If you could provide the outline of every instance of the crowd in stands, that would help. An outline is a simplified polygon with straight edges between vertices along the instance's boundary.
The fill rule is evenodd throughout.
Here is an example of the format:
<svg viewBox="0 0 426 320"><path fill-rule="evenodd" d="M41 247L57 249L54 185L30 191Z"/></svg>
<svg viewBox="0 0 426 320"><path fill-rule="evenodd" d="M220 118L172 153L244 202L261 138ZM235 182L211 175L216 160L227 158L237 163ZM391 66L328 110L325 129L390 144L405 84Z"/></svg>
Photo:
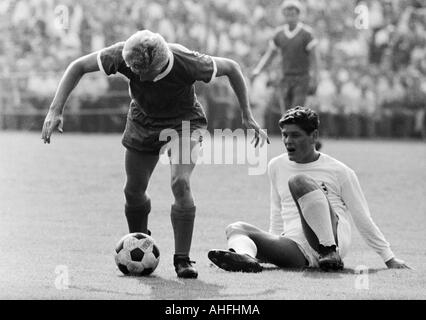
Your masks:
<svg viewBox="0 0 426 320"><path fill-rule="evenodd" d="M0 110L23 108L46 108L66 67L73 59L125 39L137 30L146 28L161 33L167 41L180 43L192 49L214 55L226 56L237 60L242 66L247 77L264 52L275 28L283 22L279 8L282 0L90 0L1 0L0 8ZM423 130L426 95L426 3L422 0L302 0L306 8L303 13L303 21L312 27L319 42L317 48L321 58L320 81L316 95L309 97L307 104L322 113L335 114L365 114L374 118L386 113L414 113L419 130ZM278 113L278 106L274 102L279 58L271 67L251 85L251 97L256 114L263 119L265 114ZM83 79L86 83L77 87L77 96L84 101L96 99L100 96L127 95L125 87L113 79L100 76L91 76ZM219 104L224 111L225 125L229 125L239 113L233 95L225 88L223 81L218 80L209 88L200 87L201 97L210 105ZM75 100L76 108L85 108L86 104ZM34 98L44 102L40 105L34 102Z"/></svg>

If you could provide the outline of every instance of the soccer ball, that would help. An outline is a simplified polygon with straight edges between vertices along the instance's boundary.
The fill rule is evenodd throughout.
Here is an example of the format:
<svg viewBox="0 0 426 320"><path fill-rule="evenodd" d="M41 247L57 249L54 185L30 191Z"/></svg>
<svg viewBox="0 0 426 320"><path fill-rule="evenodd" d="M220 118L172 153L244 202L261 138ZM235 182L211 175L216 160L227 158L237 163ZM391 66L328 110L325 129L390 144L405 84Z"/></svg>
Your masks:
<svg viewBox="0 0 426 320"><path fill-rule="evenodd" d="M126 275L139 276L146 276L150 274L155 270L159 263L160 253L154 239L149 235L142 233L130 233L121 238L118 243L115 250L116 251L115 260L117 266L122 273Z"/></svg>

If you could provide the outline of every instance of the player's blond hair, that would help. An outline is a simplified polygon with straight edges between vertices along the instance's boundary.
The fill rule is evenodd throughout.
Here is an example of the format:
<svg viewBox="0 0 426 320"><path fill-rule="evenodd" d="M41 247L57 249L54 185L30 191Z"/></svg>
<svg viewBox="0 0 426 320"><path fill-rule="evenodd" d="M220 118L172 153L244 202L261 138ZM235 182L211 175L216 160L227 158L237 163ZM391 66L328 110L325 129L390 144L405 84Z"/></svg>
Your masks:
<svg viewBox="0 0 426 320"><path fill-rule="evenodd" d="M160 34L152 32L148 30L141 30L132 35L125 43L123 48L122 55L127 65L136 65L138 70L142 71L150 71L163 68L167 64L170 54L170 50L164 38Z"/></svg>

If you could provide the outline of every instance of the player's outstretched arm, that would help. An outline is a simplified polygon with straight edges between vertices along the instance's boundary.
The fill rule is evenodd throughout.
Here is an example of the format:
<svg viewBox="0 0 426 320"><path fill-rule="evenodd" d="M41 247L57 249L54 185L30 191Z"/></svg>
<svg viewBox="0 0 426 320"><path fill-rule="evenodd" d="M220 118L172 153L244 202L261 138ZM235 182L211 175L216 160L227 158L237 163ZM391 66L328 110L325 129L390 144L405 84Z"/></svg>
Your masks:
<svg viewBox="0 0 426 320"><path fill-rule="evenodd" d="M276 46L272 43L274 42L270 42L270 43L267 50L257 65L252 72L250 77L251 81L255 81L254 80L265 68L269 66L269 65L273 60L278 52Z"/></svg>
<svg viewBox="0 0 426 320"><path fill-rule="evenodd" d="M50 138L54 130L58 129L59 132L63 132L63 113L66 102L70 94L85 73L99 71L97 60L97 53L95 52L80 58L74 61L69 65L60 81L53 100L51 104L43 125L41 138L44 140L44 143L50 143Z"/></svg>
<svg viewBox="0 0 426 320"><path fill-rule="evenodd" d="M310 78L311 78L309 86L309 94L314 94L316 91L319 83L319 79L320 59L319 53L316 47L314 47L309 51L310 69Z"/></svg>
<svg viewBox="0 0 426 320"><path fill-rule="evenodd" d="M264 142L270 143L269 139L267 135L259 126L253 117L249 103L248 91L246 83L240 67L238 63L230 59L217 57L213 57L217 67L217 77L223 76L227 76L234 91L238 99L240 107L242 114L242 121L244 126L248 129L255 129L255 136L252 142L255 142L255 147L261 142L260 146L263 146Z"/></svg>
<svg viewBox="0 0 426 320"><path fill-rule="evenodd" d="M348 209L351 214L352 218L360 233L369 246L375 250L383 259L388 268L397 268L399 269L404 268L411 269L404 261L396 258L383 234L373 220L366 200L358 179L354 171L350 170L348 174L347 180L341 185L342 197Z"/></svg>

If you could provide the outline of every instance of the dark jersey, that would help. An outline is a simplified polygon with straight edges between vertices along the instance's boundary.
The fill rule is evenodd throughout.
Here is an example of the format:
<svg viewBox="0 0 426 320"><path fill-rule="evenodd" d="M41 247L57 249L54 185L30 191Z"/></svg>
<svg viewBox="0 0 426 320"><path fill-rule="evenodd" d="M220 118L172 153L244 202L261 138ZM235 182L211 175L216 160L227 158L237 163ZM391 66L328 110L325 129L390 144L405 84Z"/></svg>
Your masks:
<svg viewBox="0 0 426 320"><path fill-rule="evenodd" d="M274 46L281 51L282 57L282 70L284 75L301 75L308 74L310 66L309 57L309 52L317 43L313 36L310 28L302 23L299 23L294 30L290 31L288 25L285 25L277 29L272 41Z"/></svg>
<svg viewBox="0 0 426 320"><path fill-rule="evenodd" d="M210 82L215 76L217 68L215 63L212 57L190 50L179 44L168 44L171 51L167 68L152 81L141 81L138 75L132 72L126 65L121 53L125 42L120 42L98 52L98 62L99 68L109 75L119 72L129 79L129 91L132 101L132 105L136 106L146 117L163 119L166 118L180 118L189 120L198 116L203 116L204 112L195 94L194 82L199 81Z"/></svg>

